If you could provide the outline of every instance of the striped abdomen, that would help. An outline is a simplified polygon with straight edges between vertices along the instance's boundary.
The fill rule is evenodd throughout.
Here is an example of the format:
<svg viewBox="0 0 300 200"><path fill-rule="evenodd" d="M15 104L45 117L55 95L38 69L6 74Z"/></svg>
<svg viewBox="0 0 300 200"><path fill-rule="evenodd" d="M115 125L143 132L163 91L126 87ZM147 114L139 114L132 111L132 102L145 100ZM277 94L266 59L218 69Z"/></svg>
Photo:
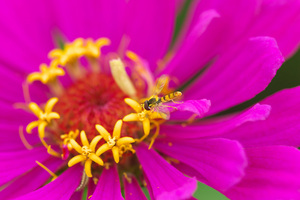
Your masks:
<svg viewBox="0 0 300 200"><path fill-rule="evenodd" d="M159 101L163 102L162 103L171 101L175 99L176 98L180 97L182 94L181 92L177 91L172 93L171 93L162 97L161 97Z"/></svg>

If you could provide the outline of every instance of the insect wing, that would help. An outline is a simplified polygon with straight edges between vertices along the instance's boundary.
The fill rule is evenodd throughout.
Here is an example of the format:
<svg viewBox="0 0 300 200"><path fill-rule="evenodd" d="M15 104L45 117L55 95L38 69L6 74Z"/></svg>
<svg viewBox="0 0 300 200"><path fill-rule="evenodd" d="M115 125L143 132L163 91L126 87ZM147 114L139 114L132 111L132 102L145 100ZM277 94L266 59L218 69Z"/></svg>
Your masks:
<svg viewBox="0 0 300 200"><path fill-rule="evenodd" d="M170 112L167 106L162 105L164 104L160 104L158 105L153 108L156 113L158 113L159 117L158 115L158 118L162 118L166 120L170 119Z"/></svg>
<svg viewBox="0 0 300 200"><path fill-rule="evenodd" d="M156 86L153 93L153 96L156 96L161 92L165 85L168 80L168 77L166 75L162 75L162 77L161 75L157 81Z"/></svg>

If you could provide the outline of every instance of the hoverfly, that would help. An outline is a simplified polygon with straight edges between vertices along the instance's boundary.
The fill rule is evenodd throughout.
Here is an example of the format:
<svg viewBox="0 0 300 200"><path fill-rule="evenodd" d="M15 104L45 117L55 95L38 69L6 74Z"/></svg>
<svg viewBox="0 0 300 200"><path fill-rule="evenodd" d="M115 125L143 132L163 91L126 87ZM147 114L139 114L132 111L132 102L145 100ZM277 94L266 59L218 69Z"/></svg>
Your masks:
<svg viewBox="0 0 300 200"><path fill-rule="evenodd" d="M168 107L171 107L163 104L164 103L166 103L172 101L177 98L181 96L183 94L179 91L176 91L169 94L165 95L161 97L158 96L160 92L161 92L165 85L168 81L168 77L164 75L162 75L158 80L155 88L154 91L153 95L143 102L142 105L143 108L148 111L156 112L164 119L169 119L170 117L170 113Z"/></svg>

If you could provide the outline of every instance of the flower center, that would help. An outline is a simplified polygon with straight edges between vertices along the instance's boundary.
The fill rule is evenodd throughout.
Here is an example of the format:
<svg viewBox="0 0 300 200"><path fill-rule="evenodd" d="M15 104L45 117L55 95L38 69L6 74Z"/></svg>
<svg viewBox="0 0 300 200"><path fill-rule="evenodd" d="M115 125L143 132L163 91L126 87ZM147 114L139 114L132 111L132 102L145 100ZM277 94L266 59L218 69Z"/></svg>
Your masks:
<svg viewBox="0 0 300 200"><path fill-rule="evenodd" d="M139 173L133 166L139 166L136 157L131 155L135 153L134 147L142 141L148 143L150 149L159 133L160 119L168 119L168 112L159 112L154 109L146 109L143 103L143 97L150 96L151 91L155 88L155 93L151 97L152 101L150 108L158 107L160 103L174 100L175 93L159 99L158 94L168 82L168 78L163 76L157 80L157 86L154 88L154 81L142 59L132 52L126 51L127 58L116 58L114 53L101 56L101 47L110 44L108 38L101 38L95 41L88 39L79 38L72 43L65 44L64 49L54 49L48 55L52 60L49 66L45 64L40 64L40 72L34 72L28 75L27 83L38 81L48 85L53 95L42 108L33 102L29 103L28 107L38 119L28 124L25 131L31 133L32 129L37 127L39 137L49 154L64 159L72 158L68 162L69 168L78 163L84 163L86 175L92 178L92 171L98 171L98 166L110 165L114 162L120 164L119 170L126 172ZM64 87L57 77L66 75L73 81L69 86ZM110 67L110 73L105 69ZM153 136L149 136L152 130Z"/></svg>
<svg viewBox="0 0 300 200"><path fill-rule="evenodd" d="M91 152L92 154L92 150L86 146L82 146L82 150L81 148L82 152L82 156L83 155L88 157Z"/></svg>
<svg viewBox="0 0 300 200"><path fill-rule="evenodd" d="M116 142L115 141L115 137L111 138L110 136L107 142L107 143L111 149L113 146L115 146Z"/></svg>
<svg viewBox="0 0 300 200"><path fill-rule="evenodd" d="M95 129L95 124L100 124L105 127L109 131L113 131L114 124L125 115L131 112L131 110L124 101L127 96L120 90L111 76L109 75L98 73L91 73L76 82L68 88L67 88L53 109L59 113L61 117L58 121L59 132L56 129L55 133L61 135L67 133L71 130L75 131L77 129L86 131L89 141L99 134ZM128 123L127 128L134 129L135 125Z"/></svg>

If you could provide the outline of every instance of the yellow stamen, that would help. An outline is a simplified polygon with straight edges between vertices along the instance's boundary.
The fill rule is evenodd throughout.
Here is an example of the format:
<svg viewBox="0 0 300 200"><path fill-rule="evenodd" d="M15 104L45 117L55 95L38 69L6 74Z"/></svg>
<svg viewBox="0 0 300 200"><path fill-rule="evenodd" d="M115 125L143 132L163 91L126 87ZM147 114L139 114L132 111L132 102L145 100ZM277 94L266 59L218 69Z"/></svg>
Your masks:
<svg viewBox="0 0 300 200"><path fill-rule="evenodd" d="M110 45L110 40L107 38L102 38L98 39L95 43L92 39L88 39L86 42L86 51L85 55L89 57L97 58L100 57L101 53L101 49L103 46L107 46Z"/></svg>
<svg viewBox="0 0 300 200"><path fill-rule="evenodd" d="M102 138L101 136L97 136L94 138L93 139L89 145L89 143L87 139L85 131L81 131L80 135L81 141L83 145L82 148L74 139L70 139L70 143L72 146L80 155L78 155L69 160L68 165L69 167L73 167L72 166L83 161L85 161L85 172L88 177L92 177L91 169L92 161L93 161L102 166L104 164L102 160L99 156L95 154L95 148L97 144Z"/></svg>
<svg viewBox="0 0 300 200"><path fill-rule="evenodd" d="M81 38L79 38L70 43L65 44L64 49L55 49L51 51L50 51L49 55L48 55L50 59L57 60L60 65L65 66L67 65L65 64L76 62L78 58L85 54L86 50L83 46L84 42L85 41Z"/></svg>
<svg viewBox="0 0 300 200"><path fill-rule="evenodd" d="M47 153L48 153L53 156L56 157L61 158L61 154L60 154L51 148L51 145L49 145L47 149Z"/></svg>
<svg viewBox="0 0 300 200"><path fill-rule="evenodd" d="M96 155L99 156L105 152L109 150L112 150L113 156L116 163L118 164L121 153L119 152L124 151L124 146L129 145L132 143L136 142L135 141L133 138L129 137L121 137L120 139L122 124L122 120L118 120L115 125L113 132L113 138L111 135L104 127L98 124L95 126L97 130L100 134L106 141L108 143L103 144L101 147L100 146L96 152Z"/></svg>
<svg viewBox="0 0 300 200"><path fill-rule="evenodd" d="M36 161L37 164L45 170L53 177L51 181L55 180L57 177L57 175L44 165L38 161Z"/></svg>
<svg viewBox="0 0 300 200"><path fill-rule="evenodd" d="M75 130L77 131L71 131L67 134L62 135L60 136L62 140L63 138L63 144L67 146L69 151L71 151L73 149L71 143L70 145L70 140L73 139L75 140L79 134L79 130Z"/></svg>
<svg viewBox="0 0 300 200"><path fill-rule="evenodd" d="M110 61L110 66L112 75L115 81L122 91L126 94L133 98L135 98L137 93L135 88L132 82L125 69L125 67L123 63L120 59L115 59Z"/></svg>
<svg viewBox="0 0 300 200"><path fill-rule="evenodd" d="M135 110L135 112L139 113L142 112L142 108L140 104L134 100L129 98L125 98L124 100L126 104L127 104Z"/></svg>
<svg viewBox="0 0 300 200"><path fill-rule="evenodd" d="M26 128L27 133L31 133L32 129L36 127L38 127L38 131L39 137L43 145L48 149L48 145L46 143L43 138L45 137L45 128L51 123L52 119L59 119L60 117L60 115L58 113L54 112L52 112L52 110L55 104L56 104L58 100L59 99L54 97L49 100L48 101L45 106L45 112L42 111L37 104L32 102L29 105L29 109L38 117L38 121L34 121L28 124Z"/></svg>
<svg viewBox="0 0 300 200"><path fill-rule="evenodd" d="M19 135L21 140L25 147L29 150L33 149L33 146L30 145L26 139L24 135L23 126L20 126L19 129Z"/></svg>
<svg viewBox="0 0 300 200"><path fill-rule="evenodd" d="M58 67L58 61L54 60L55 61L52 61L49 67L45 64L41 64L40 67L40 72L35 72L28 75L27 80L28 83L31 83L38 80L42 82L44 84L48 84L48 85L53 93L57 95L61 95L63 92L63 88L60 83L57 79L58 76L64 76L65 74L64 70Z"/></svg>
<svg viewBox="0 0 300 200"><path fill-rule="evenodd" d="M84 46L84 40L81 38L77 39L71 43L69 43L65 44L64 49L55 49L50 52L48 56L53 60L56 60L60 65L65 66L66 66L68 72L72 79L77 79L82 77L85 73L84 69L83 68L78 61L78 59L82 56L84 56L86 52L86 48Z"/></svg>
<svg viewBox="0 0 300 200"><path fill-rule="evenodd" d="M152 123L156 123L155 119L159 119L163 118L160 113L152 111L148 111L142 108L141 104L140 104L134 100L129 98L127 98L124 100L126 104L127 104L134 109L137 113L133 113L126 115L122 120L127 122L130 121L141 121L143 125L144 135L142 138L135 140L138 142L140 142L144 140L149 134L151 129L150 124Z"/></svg>
<svg viewBox="0 0 300 200"><path fill-rule="evenodd" d="M151 141L148 148L150 150L152 147L156 138L158 137L160 129L160 124L158 122L154 121L152 121L155 126L156 126L156 130L154 134L151 139Z"/></svg>

